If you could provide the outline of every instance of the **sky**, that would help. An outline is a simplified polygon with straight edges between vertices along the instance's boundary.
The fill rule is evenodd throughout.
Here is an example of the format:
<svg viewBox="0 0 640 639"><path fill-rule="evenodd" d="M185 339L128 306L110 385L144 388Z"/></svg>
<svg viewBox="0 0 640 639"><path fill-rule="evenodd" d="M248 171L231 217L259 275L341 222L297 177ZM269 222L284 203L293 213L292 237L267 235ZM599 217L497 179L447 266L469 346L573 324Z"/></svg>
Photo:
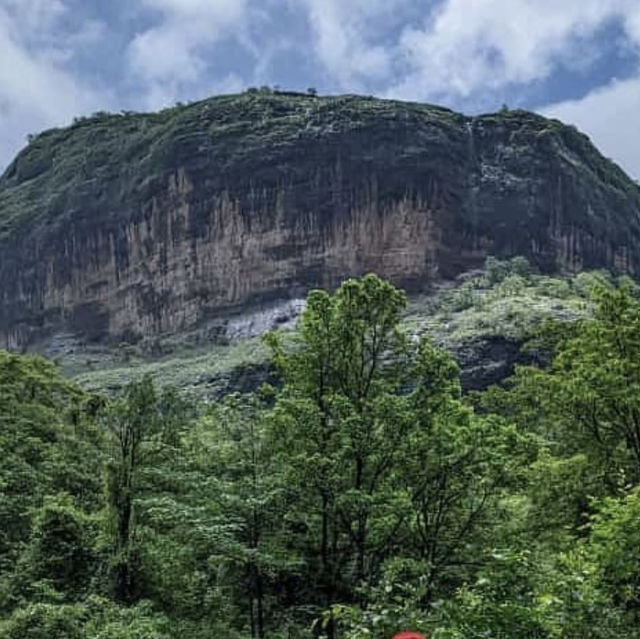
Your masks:
<svg viewBox="0 0 640 639"><path fill-rule="evenodd" d="M229 93L264 85L303 91L312 86L322 94L357 93L441 104L469 114L496 111L504 104L512 108L525 108L574 124L589 135L603 153L617 162L635 179L640 179L640 0L0 0L0 170L7 165L33 132L70 123L73 117L99 111L152 110L221 93Z"/></svg>

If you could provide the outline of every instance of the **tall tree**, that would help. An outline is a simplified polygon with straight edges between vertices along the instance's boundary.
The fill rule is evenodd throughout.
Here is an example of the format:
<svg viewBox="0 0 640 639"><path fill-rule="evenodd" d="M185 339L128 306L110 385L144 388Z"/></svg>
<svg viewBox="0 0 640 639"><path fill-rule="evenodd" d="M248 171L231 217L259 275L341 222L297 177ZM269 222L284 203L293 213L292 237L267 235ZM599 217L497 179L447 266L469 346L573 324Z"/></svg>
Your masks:
<svg viewBox="0 0 640 639"><path fill-rule="evenodd" d="M306 543L299 548L307 562L310 580L317 574L318 603L329 609L337 602L366 602L366 593L379 579L391 557L414 563L414 576L425 575L429 581L429 597L451 564L462 561L461 553L508 482L506 478L518 463L507 463L505 453L511 447L519 451L520 437L503 419L478 419L462 402L457 367L450 357L422 339L412 343L399 327L405 297L400 291L371 274L359 280L348 280L332 295L318 290L311 293L293 344L274 334L267 339L284 382L271 415L271 431L283 465L287 467L295 498L287 518L296 522Z"/></svg>
<svg viewBox="0 0 640 639"><path fill-rule="evenodd" d="M212 491L208 498L217 506L219 514L230 528L231 537L217 548L217 554L239 570L238 580L242 583L241 594L243 617L248 620L251 636L263 639L273 616L269 609L269 601L278 596L277 584L273 584L273 575L280 575L282 579L295 561L286 548L283 521L286 488L281 470L272 454L264 425L265 408L257 397L245 397L231 395L218 404L210 407L200 424L198 438L208 457L207 469L212 478Z"/></svg>
<svg viewBox="0 0 640 639"><path fill-rule="evenodd" d="M144 377L141 381L132 382L128 387L123 398L112 402L104 413L104 421L111 436L111 454L107 469L106 493L109 510L109 522L113 543L112 555L113 589L115 598L122 603L133 603L140 595L139 553L136 544L136 504L142 493L142 470L152 461L158 462L160 453L170 444L175 443L181 412L177 406L178 398L170 391L158 397L150 377Z"/></svg>
<svg viewBox="0 0 640 639"><path fill-rule="evenodd" d="M267 339L276 365L285 383L273 414L273 431L288 459L297 485L305 487L301 508L320 521L309 526L310 560L316 564L325 605L331 605L339 589L354 585L372 577L373 571L370 564L372 512L376 507L374 495L382 480L392 452L385 438L387 421L380 419L389 398L398 394L404 382L400 367L407 351L407 340L398 329L400 314L405 304L405 295L372 274L360 280L348 280L332 296L324 291L311 291L299 327L299 335L293 348L287 351L279 335L271 334Z"/></svg>

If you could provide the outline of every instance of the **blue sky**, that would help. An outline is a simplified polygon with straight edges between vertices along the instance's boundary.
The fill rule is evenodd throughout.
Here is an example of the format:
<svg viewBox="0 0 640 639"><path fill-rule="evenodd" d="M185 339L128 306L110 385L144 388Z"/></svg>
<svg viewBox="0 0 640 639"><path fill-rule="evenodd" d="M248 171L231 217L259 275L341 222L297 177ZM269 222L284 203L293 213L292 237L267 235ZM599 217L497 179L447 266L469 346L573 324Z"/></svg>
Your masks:
<svg viewBox="0 0 640 639"><path fill-rule="evenodd" d="M321 93L359 93L439 103L471 114L496 110L503 104L535 110L571 122L589 134L602 151L623 166L633 177L640 178L640 0L0 0L0 167L5 166L24 143L27 134L70 122L73 116L100 110L150 110L218 93L236 92L250 86L275 85L296 90L316 87Z"/></svg>

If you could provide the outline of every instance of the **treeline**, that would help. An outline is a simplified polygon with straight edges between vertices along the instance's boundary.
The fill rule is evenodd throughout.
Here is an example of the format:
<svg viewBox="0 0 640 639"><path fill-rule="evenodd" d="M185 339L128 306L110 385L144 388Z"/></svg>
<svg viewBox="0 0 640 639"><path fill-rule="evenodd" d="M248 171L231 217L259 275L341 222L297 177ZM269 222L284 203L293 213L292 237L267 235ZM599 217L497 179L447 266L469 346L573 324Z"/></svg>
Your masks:
<svg viewBox="0 0 640 639"><path fill-rule="evenodd" d="M294 337L273 333L265 338L281 381L278 387L265 386L253 396L231 396L218 404L194 404L170 389L157 390L148 377L133 383L116 399L89 394L62 378L51 362L0 352L0 638L141 639L270 638L385 639L400 629L413 628L437 639L640 637L640 320L640 303L630 285L594 290L594 315L587 320L542 326L532 345L551 363L545 368L521 367L504 386L463 397L456 363L427 339L414 338L399 328L406 296L389 284L372 275L345 282L334 294L311 291Z"/></svg>

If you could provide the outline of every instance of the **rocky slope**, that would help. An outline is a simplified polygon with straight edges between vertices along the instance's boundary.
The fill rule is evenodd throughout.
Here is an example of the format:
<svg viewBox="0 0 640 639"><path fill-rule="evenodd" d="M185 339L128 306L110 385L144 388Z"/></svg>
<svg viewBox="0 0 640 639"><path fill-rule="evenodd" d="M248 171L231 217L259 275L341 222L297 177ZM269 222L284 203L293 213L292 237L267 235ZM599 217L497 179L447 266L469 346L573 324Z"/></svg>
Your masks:
<svg viewBox="0 0 640 639"><path fill-rule="evenodd" d="M422 290L432 282L480 265L486 255L526 255L543 270L554 271L606 266L636 274L640 268L640 189L616 166L601 156L583 135L561 123L518 110L470 118L438 107L350 96L327 98L287 94L248 93L208 100L154 114L99 115L36 136L0 178L0 345L18 349L60 331L91 340L136 340L143 336L185 330L219 314L256 302L300 296L312 286L333 286L347 276L373 271L410 290Z"/></svg>
<svg viewBox="0 0 640 639"><path fill-rule="evenodd" d="M462 385L465 390L478 390L500 381L512 373L515 364L546 361L544 353L520 349L546 320L573 321L590 315L591 293L597 286L611 286L614 281L609 274L602 272L583 272L575 276L544 276L516 270L510 262L497 262L497 269L467 273L453 281L441 284L431 293L411 297L401 326L412 337L427 335L439 346L449 351L460 365ZM280 330L291 336L303 305L302 299L268 305L206 322L195 329L172 335L145 338L135 345L88 344L69 335L61 335L38 348L59 365L66 376L72 377L87 389L117 393L129 381L148 373L160 386L169 384L198 399L216 400L230 392L251 392L267 381L277 383L260 337L268 330Z"/></svg>

